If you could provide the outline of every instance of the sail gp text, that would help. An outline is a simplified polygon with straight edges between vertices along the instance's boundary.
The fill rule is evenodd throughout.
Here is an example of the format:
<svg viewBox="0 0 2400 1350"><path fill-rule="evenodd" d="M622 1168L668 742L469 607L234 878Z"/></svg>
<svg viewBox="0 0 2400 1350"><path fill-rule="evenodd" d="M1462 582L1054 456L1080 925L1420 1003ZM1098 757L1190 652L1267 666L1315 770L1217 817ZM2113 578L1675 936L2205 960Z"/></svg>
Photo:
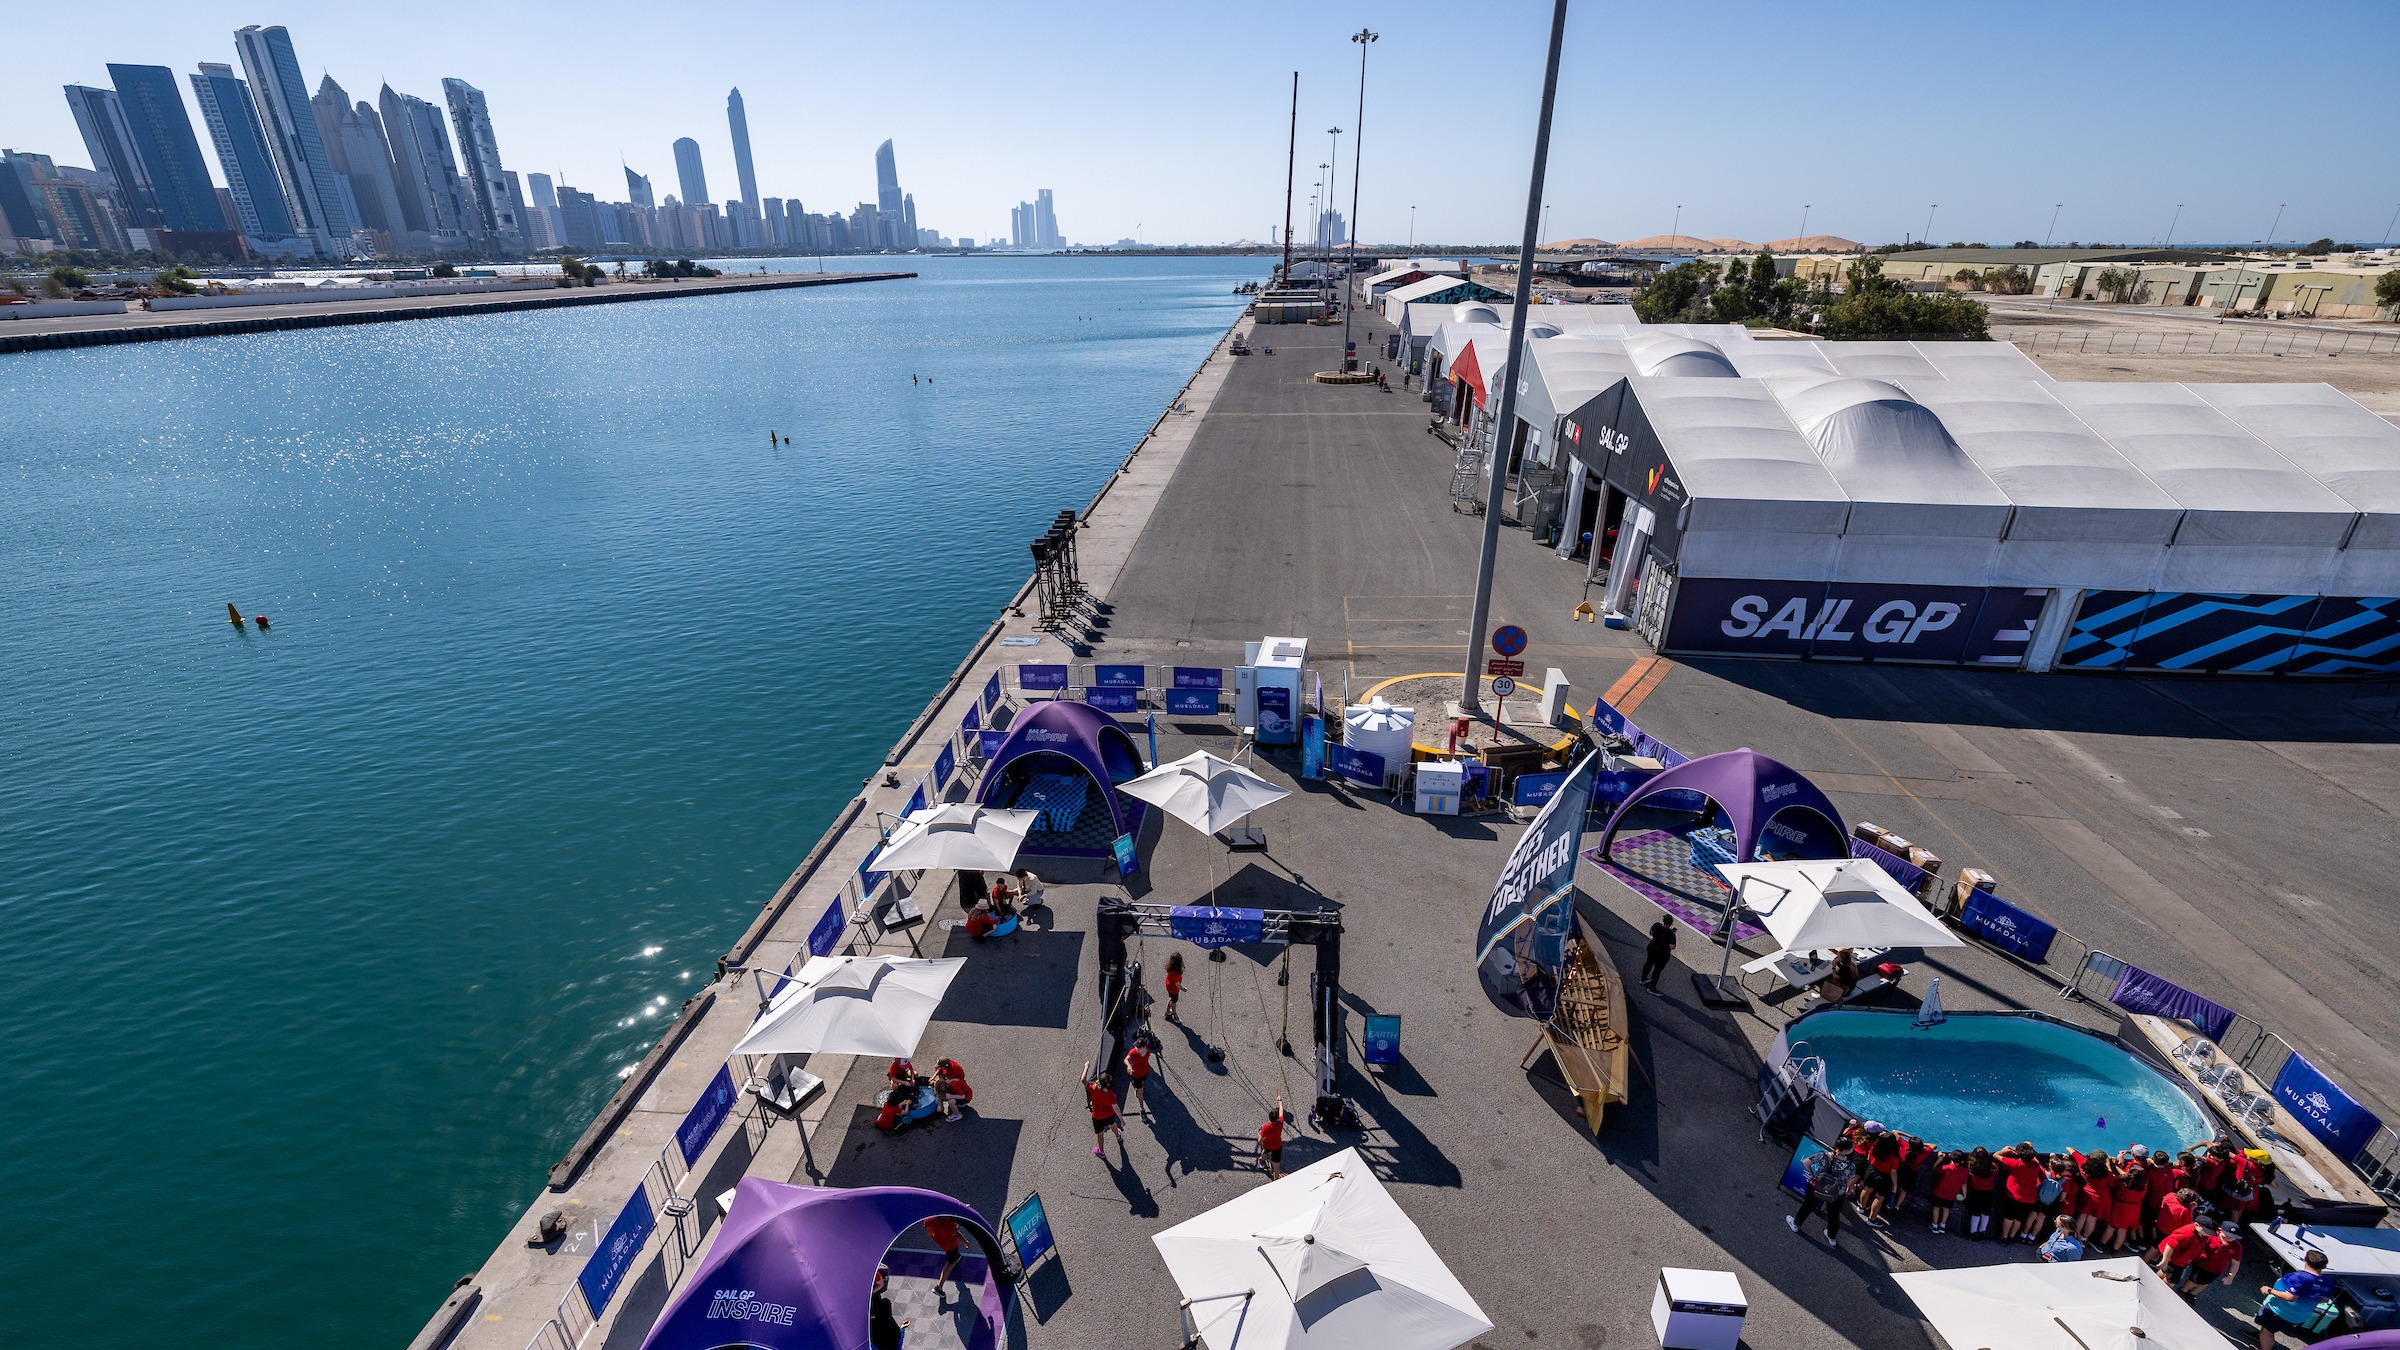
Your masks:
<svg viewBox="0 0 2400 1350"><path fill-rule="evenodd" d="M1799 641L1838 642L1861 638L1869 643L1910 645L1924 635L1953 627L1964 612L1961 605L1948 601L1929 601L1922 605L1903 599L1888 600L1874 607L1855 630L1846 629L1854 601L1850 598L1827 599L1812 607L1806 597L1791 597L1769 618L1770 601L1760 594L1740 596L1730 607L1729 617L1719 623L1720 632L1731 638L1784 636Z"/></svg>

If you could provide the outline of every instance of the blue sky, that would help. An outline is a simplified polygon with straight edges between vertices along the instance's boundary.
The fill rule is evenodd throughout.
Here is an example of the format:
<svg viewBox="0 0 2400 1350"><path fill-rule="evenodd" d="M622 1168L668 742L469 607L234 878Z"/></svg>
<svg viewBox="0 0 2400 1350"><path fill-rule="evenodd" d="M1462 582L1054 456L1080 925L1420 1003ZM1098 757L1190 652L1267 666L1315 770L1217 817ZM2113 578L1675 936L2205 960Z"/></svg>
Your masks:
<svg viewBox="0 0 2400 1350"><path fill-rule="evenodd" d="M287 25L305 66L370 99L382 81L439 102L439 79L457 75L487 91L507 165L620 198L619 155L672 192L671 140L698 138L718 200L737 195L723 108L730 86L744 91L763 192L843 211L873 196L873 148L890 136L923 225L981 238L1005 231L1012 204L1050 186L1064 232L1076 242L1262 239L1281 218L1290 75L1301 72L1299 216L1337 124L1342 126L1339 206L1348 207L1361 23L1381 34L1370 55L1360 222L1372 242L1424 241L1513 241L1522 217L1548 7L1536 4L893 5L588 3L572 11L424 0L405 9L307 3L117 0L18 49L0 93L0 144L88 163L59 88L106 81L105 63L233 62L231 31L249 22ZM2058 202L2057 240L2154 242L2170 227L2184 242L2257 240L2285 203L2278 239L2381 239L2400 196L2387 136L2400 95L2386 3L2336 0L2310 8L2304 34L2280 11L2212 3L1743 3L1637 9L1583 0L1570 14L1544 237L1629 238L1670 229L1757 240L1808 229L1877 242L1921 234L1934 202L1933 238L2004 242L2043 236Z"/></svg>

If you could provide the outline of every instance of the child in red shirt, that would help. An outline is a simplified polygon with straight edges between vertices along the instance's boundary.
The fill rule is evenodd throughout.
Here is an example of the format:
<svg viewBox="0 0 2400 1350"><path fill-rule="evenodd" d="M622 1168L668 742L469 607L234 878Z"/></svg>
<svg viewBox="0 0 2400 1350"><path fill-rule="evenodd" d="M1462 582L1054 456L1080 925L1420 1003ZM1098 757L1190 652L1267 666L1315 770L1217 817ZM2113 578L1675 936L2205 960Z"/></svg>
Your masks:
<svg viewBox="0 0 2400 1350"><path fill-rule="evenodd" d="M1946 1233L1957 1204L1968 1183L1967 1155L1959 1151L1952 1151L1942 1157L1935 1170L1931 1198L1933 1208L1931 1232Z"/></svg>
<svg viewBox="0 0 2400 1350"><path fill-rule="evenodd" d="M1281 1166L1284 1143L1284 1101L1279 1095L1273 1112L1257 1132L1263 1164L1271 1181L1282 1176Z"/></svg>
<svg viewBox="0 0 2400 1350"><path fill-rule="evenodd" d="M954 1123L962 1118L961 1107L973 1100L973 1091L965 1079L963 1067L953 1059L945 1058L937 1063L934 1087L945 1109L945 1119Z"/></svg>
<svg viewBox="0 0 2400 1350"><path fill-rule="evenodd" d="M2237 1224L2220 1224L2187 1268L2186 1281L2182 1288L2188 1299L2213 1280L2221 1280L2229 1285L2238 1272L2244 1251Z"/></svg>
<svg viewBox="0 0 2400 1350"><path fill-rule="evenodd" d="M945 1262L934 1282L936 1287L949 1280L962 1259L961 1235L954 1220L938 1215L926 1219L923 1224L928 1236L945 1255Z"/></svg>
<svg viewBox="0 0 2400 1350"><path fill-rule="evenodd" d="M1123 1144L1123 1129L1115 1093L1105 1082L1105 1074L1088 1078L1082 1085L1086 1093L1095 1141L1093 1149L1094 1156L1105 1158L1105 1149L1099 1137L1113 1129L1122 1148Z"/></svg>
<svg viewBox="0 0 2400 1350"><path fill-rule="evenodd" d="M1152 1072L1152 1057L1146 1046L1137 1038L1124 1057L1129 1080L1128 1100L1145 1118L1149 1115L1144 1097L1146 1083Z"/></svg>
<svg viewBox="0 0 2400 1350"><path fill-rule="evenodd" d="M1184 961L1181 952L1170 953L1164 977L1164 986L1167 997L1166 1020L1178 1023L1177 1006L1184 982Z"/></svg>

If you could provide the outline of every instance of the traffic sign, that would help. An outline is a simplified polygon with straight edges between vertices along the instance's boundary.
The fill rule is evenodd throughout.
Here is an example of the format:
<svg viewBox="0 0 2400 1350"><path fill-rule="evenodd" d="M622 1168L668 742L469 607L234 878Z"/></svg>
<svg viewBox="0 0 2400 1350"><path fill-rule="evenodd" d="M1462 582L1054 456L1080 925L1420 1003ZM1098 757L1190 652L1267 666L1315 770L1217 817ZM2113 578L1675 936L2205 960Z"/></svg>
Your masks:
<svg viewBox="0 0 2400 1350"><path fill-rule="evenodd" d="M1494 630L1490 639L1492 648L1503 657L1515 657L1527 648L1527 636L1523 628L1513 625L1503 625Z"/></svg>
<svg viewBox="0 0 2400 1350"><path fill-rule="evenodd" d="M1515 692L1516 684L1514 679L1506 675L1502 675L1492 678L1492 689L1495 696L1504 700Z"/></svg>
<svg viewBox="0 0 2400 1350"><path fill-rule="evenodd" d="M1488 658L1486 663L1487 675L1507 677L1522 677L1526 671L1525 663L1520 660L1509 660L1498 658Z"/></svg>

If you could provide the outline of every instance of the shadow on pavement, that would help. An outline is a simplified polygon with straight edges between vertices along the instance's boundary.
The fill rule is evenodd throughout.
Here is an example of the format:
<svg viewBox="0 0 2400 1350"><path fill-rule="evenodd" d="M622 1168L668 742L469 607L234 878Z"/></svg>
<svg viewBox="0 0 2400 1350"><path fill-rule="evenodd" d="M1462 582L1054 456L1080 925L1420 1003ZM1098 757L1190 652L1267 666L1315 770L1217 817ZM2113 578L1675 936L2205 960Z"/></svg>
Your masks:
<svg viewBox="0 0 2400 1350"><path fill-rule="evenodd" d="M1076 931L1020 929L1015 935L976 942L960 929L950 931L941 954L946 957L970 957L951 985L935 1016L938 1021L998 1026L1068 1028L1086 934Z"/></svg>

